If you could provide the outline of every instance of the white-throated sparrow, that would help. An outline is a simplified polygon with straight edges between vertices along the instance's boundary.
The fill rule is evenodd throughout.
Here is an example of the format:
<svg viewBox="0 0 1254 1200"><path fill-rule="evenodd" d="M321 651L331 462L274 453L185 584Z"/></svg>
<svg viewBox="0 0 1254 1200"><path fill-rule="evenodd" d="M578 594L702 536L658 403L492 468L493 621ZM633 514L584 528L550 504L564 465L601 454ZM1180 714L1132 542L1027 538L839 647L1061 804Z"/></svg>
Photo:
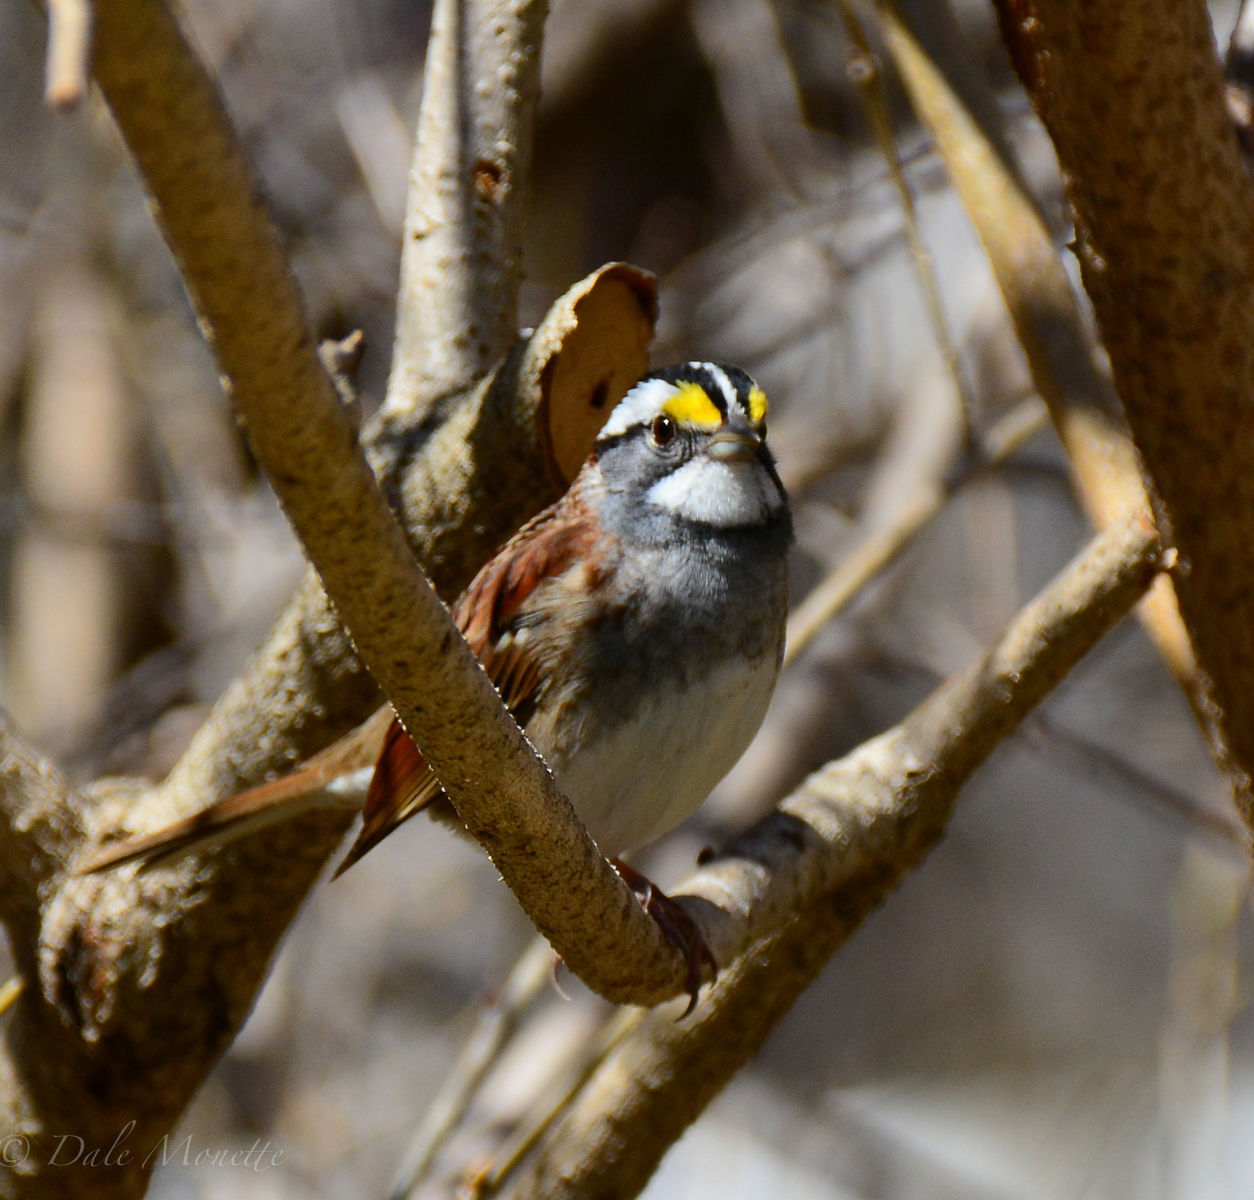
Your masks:
<svg viewBox="0 0 1254 1200"><path fill-rule="evenodd" d="M788 502L765 442L766 397L746 374L735 367L691 362L652 373L640 381L611 413L589 458L566 495L526 524L481 570L453 609L456 623L603 852L614 858L652 841L691 814L738 759L763 720L780 667L787 611L786 556L793 536ZM103 849L83 870L195 848L299 811L337 776L377 760L360 831L341 871L422 808L457 822L420 753L386 706L363 727L292 774L232 798L157 833ZM625 867L629 882L646 893L647 906L694 959L706 951L690 944L681 913Z"/></svg>

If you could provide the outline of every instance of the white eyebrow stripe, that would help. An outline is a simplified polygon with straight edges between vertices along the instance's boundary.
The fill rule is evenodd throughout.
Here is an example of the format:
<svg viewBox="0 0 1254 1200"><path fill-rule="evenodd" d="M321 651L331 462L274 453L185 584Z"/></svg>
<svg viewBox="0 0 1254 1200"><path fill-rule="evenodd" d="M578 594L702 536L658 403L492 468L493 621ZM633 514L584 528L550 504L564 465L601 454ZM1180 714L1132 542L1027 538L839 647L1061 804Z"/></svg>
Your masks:
<svg viewBox="0 0 1254 1200"><path fill-rule="evenodd" d="M676 393L676 387L663 379L651 379L640 382L631 389L615 409L598 435L598 441L624 434L634 426L646 424L660 411L664 403Z"/></svg>

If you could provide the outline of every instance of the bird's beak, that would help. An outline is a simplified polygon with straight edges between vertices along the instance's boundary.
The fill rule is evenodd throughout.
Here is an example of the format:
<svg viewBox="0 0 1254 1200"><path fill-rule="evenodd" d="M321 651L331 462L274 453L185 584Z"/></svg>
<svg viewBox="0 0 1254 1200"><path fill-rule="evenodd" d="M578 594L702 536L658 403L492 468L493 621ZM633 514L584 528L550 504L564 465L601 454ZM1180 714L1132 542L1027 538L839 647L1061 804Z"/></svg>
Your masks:
<svg viewBox="0 0 1254 1200"><path fill-rule="evenodd" d="M739 422L734 425L726 425L712 436L707 444L707 452L711 458L721 462L748 461L755 457L763 442L762 436L747 425Z"/></svg>

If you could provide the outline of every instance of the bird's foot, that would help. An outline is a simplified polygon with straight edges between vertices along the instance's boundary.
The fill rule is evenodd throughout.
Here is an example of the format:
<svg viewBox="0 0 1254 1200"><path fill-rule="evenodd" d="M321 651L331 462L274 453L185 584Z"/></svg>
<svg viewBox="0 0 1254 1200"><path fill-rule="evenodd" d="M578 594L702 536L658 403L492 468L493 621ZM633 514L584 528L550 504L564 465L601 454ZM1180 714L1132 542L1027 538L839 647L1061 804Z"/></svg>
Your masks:
<svg viewBox="0 0 1254 1200"><path fill-rule="evenodd" d="M698 926L683 906L663 892L644 875L619 859L610 859L611 863L636 896L647 913L659 927L666 938L682 952L687 966L687 989L690 999L688 1006L678 1019L682 1020L690 1014L696 1006L704 968L708 964L713 975L717 975L718 965Z"/></svg>

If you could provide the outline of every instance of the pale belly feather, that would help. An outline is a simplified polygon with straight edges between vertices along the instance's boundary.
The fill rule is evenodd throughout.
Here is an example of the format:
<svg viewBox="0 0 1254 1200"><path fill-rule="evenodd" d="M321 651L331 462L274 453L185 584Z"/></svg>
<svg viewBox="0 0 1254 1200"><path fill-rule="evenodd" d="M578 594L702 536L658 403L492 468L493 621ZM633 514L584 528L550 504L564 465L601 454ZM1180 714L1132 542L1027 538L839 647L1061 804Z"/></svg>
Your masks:
<svg viewBox="0 0 1254 1200"><path fill-rule="evenodd" d="M662 689L640 708L633 720L564 753L549 750L542 735L535 739L561 786L604 853L614 857L651 841L683 821L700 805L741 756L759 728L771 698L777 669L774 656L765 656L749 669L743 661L718 667L686 689Z"/></svg>

